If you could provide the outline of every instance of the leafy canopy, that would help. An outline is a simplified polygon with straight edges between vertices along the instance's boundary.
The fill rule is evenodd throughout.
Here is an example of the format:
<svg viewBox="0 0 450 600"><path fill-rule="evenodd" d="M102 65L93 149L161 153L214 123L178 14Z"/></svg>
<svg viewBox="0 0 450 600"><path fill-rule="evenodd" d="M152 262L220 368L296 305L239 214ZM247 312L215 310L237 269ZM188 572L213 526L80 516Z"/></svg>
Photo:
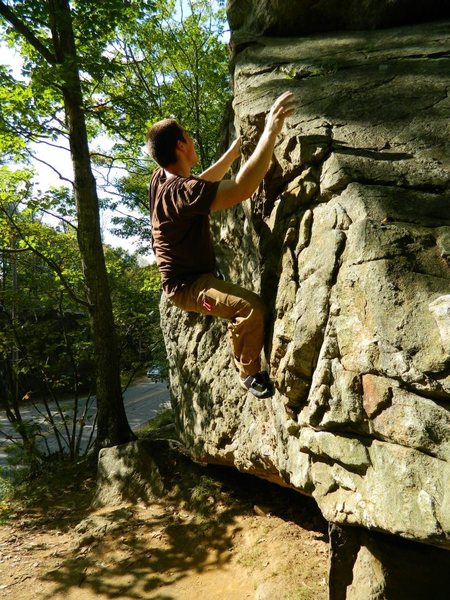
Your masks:
<svg viewBox="0 0 450 600"><path fill-rule="evenodd" d="M92 156L96 164L97 185L104 187L103 206L115 211L126 211L125 216L117 212L113 219L114 233L123 237L140 235L144 249L150 246L147 192L148 181L153 165L143 148L146 129L155 122L168 116L174 116L188 129L197 143L201 169L205 168L214 160L219 142L224 110L230 96L227 46L224 40L225 16L220 3L208 0L101 0L73 0L71 10L76 40L78 66L80 70L84 105ZM53 147L68 147L68 133L64 117L61 89L65 74L65 67L41 55L31 41L14 29L0 15L0 32L8 44L20 52L23 60L22 76L18 77L8 67L0 67L0 157L14 162L26 160L36 153L36 145L29 142L40 142L40 159L46 144ZM51 54L52 42L47 3L34 0L12 0L8 4L25 24L37 41ZM105 135L109 141L105 150ZM58 163L52 167L58 172Z"/></svg>

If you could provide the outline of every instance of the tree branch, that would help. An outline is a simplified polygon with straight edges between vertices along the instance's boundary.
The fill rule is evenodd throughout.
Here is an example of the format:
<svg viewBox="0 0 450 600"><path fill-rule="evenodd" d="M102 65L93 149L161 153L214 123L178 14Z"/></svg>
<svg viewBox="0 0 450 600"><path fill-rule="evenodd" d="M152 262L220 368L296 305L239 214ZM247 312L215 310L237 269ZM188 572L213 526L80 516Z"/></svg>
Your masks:
<svg viewBox="0 0 450 600"><path fill-rule="evenodd" d="M59 179L60 179L69 183L70 183L72 187L74 184L73 180L67 178L62 175L54 166L42 159L37 157L32 151L28 151L28 152L33 158L33 159L42 164L43 164L49 168L56 174L58 175Z"/></svg>
<svg viewBox="0 0 450 600"><path fill-rule="evenodd" d="M53 65L57 63L57 60L55 56L33 33L22 20L18 18L12 10L1 0L0 1L0 13L18 32L22 34L25 38L49 63Z"/></svg>
<svg viewBox="0 0 450 600"><path fill-rule="evenodd" d="M78 231L78 227L72 223L72 222L58 214L43 208L39 208L40 211L64 223L68 226L72 228L73 230Z"/></svg>
<svg viewBox="0 0 450 600"><path fill-rule="evenodd" d="M31 249L29 248L1 248L0 246L0 253L18 253L31 251Z"/></svg>
<svg viewBox="0 0 450 600"><path fill-rule="evenodd" d="M12 217L7 212L2 210L10 223L22 240L26 243L27 247L31 251L48 265L58 276L63 286L66 290L71 298L77 303L90 309L91 305L92 304L77 296L75 292L70 285L63 274L62 270L56 262L41 252L28 241Z"/></svg>

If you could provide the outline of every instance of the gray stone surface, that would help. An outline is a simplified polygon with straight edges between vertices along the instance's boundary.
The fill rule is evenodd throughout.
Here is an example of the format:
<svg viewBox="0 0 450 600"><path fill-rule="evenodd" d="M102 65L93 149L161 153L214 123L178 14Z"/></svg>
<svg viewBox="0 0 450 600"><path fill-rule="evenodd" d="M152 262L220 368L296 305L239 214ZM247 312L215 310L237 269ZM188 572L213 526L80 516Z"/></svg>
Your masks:
<svg viewBox="0 0 450 600"><path fill-rule="evenodd" d="M327 520L341 525L356 525L446 547L450 544L450 263L450 180L449 123L450 23L436 23L389 30L316 36L302 39L261 38L235 56L235 127L243 138L244 159L250 155L273 99L290 88L298 97L298 108L287 124L276 148L273 165L253 201L215 216L214 227L220 266L226 277L261 292L270 312L266 351L276 392L272 399L260 401L238 389L226 337L226 323L181 312L162 300L163 327L171 363L171 382L180 433L193 456L203 461L227 464L314 496Z"/></svg>
<svg viewBox="0 0 450 600"><path fill-rule="evenodd" d="M97 508L106 505L113 506L137 501L150 502L161 496L164 491L164 483L160 468L161 458L161 448L156 444L147 440L140 440L100 450L98 461L96 493L92 503L93 507Z"/></svg>
<svg viewBox="0 0 450 600"><path fill-rule="evenodd" d="M450 553L441 549L399 539L388 535L365 531L359 528L334 526L330 526L330 551L331 567L329 575L329 600L424 600L429 598L435 600L447 600L450 581Z"/></svg>
<svg viewBox="0 0 450 600"><path fill-rule="evenodd" d="M382 27L389 27L450 17L450 8L446 0L348 0L344 2L338 0L269 0L227 0L227 12L230 25L237 38L242 39L258 35L298 36L318 32L341 30L375 29Z"/></svg>

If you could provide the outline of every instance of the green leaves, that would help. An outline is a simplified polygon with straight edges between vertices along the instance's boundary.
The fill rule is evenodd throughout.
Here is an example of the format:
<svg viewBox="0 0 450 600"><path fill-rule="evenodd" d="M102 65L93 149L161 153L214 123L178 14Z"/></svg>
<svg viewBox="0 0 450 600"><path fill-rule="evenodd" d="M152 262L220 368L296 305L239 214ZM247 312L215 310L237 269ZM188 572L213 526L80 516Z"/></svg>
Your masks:
<svg viewBox="0 0 450 600"><path fill-rule="evenodd" d="M85 279L86 261L83 266L76 242L77 226L72 190L52 189L39 194L32 187L33 171L22 168L28 162L31 142L61 143L69 138L68 123L71 112L65 112L63 93L67 93L68 81L79 68L83 96L71 109L82 107L81 120L85 119L91 144L97 135L113 137L110 159L97 153L96 162L104 172L118 165L127 170L127 177L116 177L114 192L119 195L120 202L103 200L117 210L112 221L124 236L139 234L145 247L150 247L147 189L152 163L142 149L147 126L167 116L175 116L191 133L196 140L202 169L213 161L219 142L223 111L230 95L228 71L228 50L222 38L224 15L208 0L73 0L67 15L74 27L76 52L58 53L60 38L51 31L48 8L57 5L35 0L0 0L0 31L6 41L20 52L23 60L22 74L18 76L6 66L0 68L0 164L13 160L20 169L0 170L1 303L5 314L20 314L27 340L22 342L24 358L27 348L33 361L47 361L44 371L55 368L54 381L65 381L61 348L66 347L55 331L55 318L49 319L53 329L41 317L45 314L76 314L70 346L78 360L87 360L92 350L87 324ZM136 259L118 251L107 250L106 258L117 330L121 342L123 366L131 372L140 362L164 363L164 348L159 327L159 278L155 265L141 268ZM2 6L11 8L23 26L15 29L2 17ZM121 210L142 214L141 218L123 217ZM3 347L11 347L13 340L8 338ZM72 124L71 133L82 130ZM13 271L18 278L14 285Z"/></svg>
<svg viewBox="0 0 450 600"><path fill-rule="evenodd" d="M14 347L19 347L19 352L14 367L16 376L36 391L40 385L51 385L54 391L70 391L74 384L73 363L82 380L76 384L92 384L93 368L93 351L89 329L89 318L85 308L74 300L75 295L83 299L85 293L83 272L75 232L71 227L67 232L51 227L43 221L44 216L37 198L32 196L32 187L27 187L32 174L26 171L11 171L6 168L0 169L0 237L5 245L0 251L0 316L0 365L9 357ZM165 367L165 352L159 322L160 279L155 265L141 267L136 256L132 256L124 251L105 248L105 256L117 333L121 349L123 372L132 372L151 361ZM53 199L49 197L45 206L51 206ZM72 289L72 294L68 293L67 285ZM67 344L70 344L70 362Z"/></svg>
<svg viewBox="0 0 450 600"><path fill-rule="evenodd" d="M219 141L219 131L225 105L230 95L227 46L221 37L224 21L224 14L213 10L212 3L206 0L199 0L195 2L157 2L155 12L147 15L134 25L133 31L127 28L121 29L111 49L111 59L122 67L115 74L114 79L104 78L101 83L103 97L108 98L108 109L99 117L107 130L116 140L116 151L139 158L147 126L167 116L173 116L182 122L196 139L203 169L213 161Z"/></svg>
<svg viewBox="0 0 450 600"><path fill-rule="evenodd" d="M115 217L114 224L124 237L138 234L149 247L148 211L146 187L153 165L142 148L147 126L167 116L175 116L189 130L196 141L200 160L199 170L206 168L216 157L224 108L230 96L228 68L228 49L222 37L225 21L224 12L217 9L217 4L208 0L128 0L106 0L101 2L89 1L71 2L71 11L76 40L78 66L81 76L86 122L91 141L97 136L106 134L115 140L112 149L106 152L111 158L93 157L104 173L110 166L122 165L130 174L113 182L129 209L141 211L144 219ZM68 136L64 115L61 89L67 77L67 64L50 64L31 42L0 17L0 27L9 43L19 50L23 59L23 77L13 77L6 67L0 69L0 156L4 160L29 161L28 150L32 141L54 142ZM52 52L53 46L46 3L35 0L17 0L9 4L34 37Z"/></svg>
<svg viewBox="0 0 450 600"><path fill-rule="evenodd" d="M91 123L95 117L115 142L109 154L116 159L115 164L123 165L129 173L124 177L118 177L115 184L123 205L132 212L142 214L142 218L113 216L114 233L123 237L138 236L143 240L143 248L150 248L148 204L148 182L154 165L143 148L146 129L157 121L169 116L177 118L195 139L200 160L199 171L210 165L216 157L221 138L221 130L225 108L231 96L228 67L228 48L222 37L225 20L223 11L218 11L209 0L183 2L178 0L168 3L160 1L154 3L154 12L147 12L132 26L119 26L115 40L107 48L112 76L105 72L90 100Z"/></svg>

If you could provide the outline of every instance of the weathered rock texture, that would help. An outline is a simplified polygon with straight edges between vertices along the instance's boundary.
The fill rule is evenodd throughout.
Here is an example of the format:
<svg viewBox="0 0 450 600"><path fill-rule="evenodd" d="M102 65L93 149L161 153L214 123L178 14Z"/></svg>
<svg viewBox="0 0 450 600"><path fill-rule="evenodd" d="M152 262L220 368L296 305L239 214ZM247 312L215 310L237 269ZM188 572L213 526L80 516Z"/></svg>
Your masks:
<svg viewBox="0 0 450 600"><path fill-rule="evenodd" d="M243 155L248 158L263 127L265 113L278 95L291 88L298 98L298 109L286 125L276 149L274 163L254 200L220 215L215 224L218 253L225 276L261 292L270 310L267 352L276 392L272 399L260 401L238 389L228 347L225 323L184 313L162 301L163 324L171 365L171 382L181 435L195 457L208 462L228 464L314 496L326 519L336 524L358 526L445 547L450 545L450 186L449 125L450 23L436 23L372 32L342 33L292 39L260 38L235 55L235 125L244 140Z"/></svg>
<svg viewBox="0 0 450 600"><path fill-rule="evenodd" d="M102 449L99 454L95 495L91 502L91 508L95 509L114 506L121 507L139 502L146 504L151 504L160 501L161 497L170 495L182 499L189 497L191 504L195 508L205 500L201 497L192 498L192 486L202 475L203 467L193 463L182 444L177 440L164 437L173 433L165 426L160 426L147 433L145 438L117 446ZM89 517L85 533L92 534L92 521ZM103 532L103 522L101 517L99 523ZM85 529L83 524L80 529ZM97 530L95 523L93 528Z"/></svg>
<svg viewBox="0 0 450 600"><path fill-rule="evenodd" d="M228 0L227 5L228 19L235 39L242 41L246 38L251 38L257 35L296 36L333 30L349 30L372 29L432 20L450 16L450 6L446 0L344 0L268 0Z"/></svg>
<svg viewBox="0 0 450 600"><path fill-rule="evenodd" d="M161 496L165 490L164 477L168 469L167 465L171 451L171 442L146 440L140 440L109 448L104 448L100 451L98 460L96 492L92 502L92 507L97 508L108 505L113 506L142 500L146 502L150 502Z"/></svg>
<svg viewBox="0 0 450 600"><path fill-rule="evenodd" d="M334 525L330 527L330 552L329 595L330 600L398 600L402 599L413 600L443 600L447 599L450 583L449 552L414 542L406 541L400 538L384 534L374 534L357 527L342 527Z"/></svg>

